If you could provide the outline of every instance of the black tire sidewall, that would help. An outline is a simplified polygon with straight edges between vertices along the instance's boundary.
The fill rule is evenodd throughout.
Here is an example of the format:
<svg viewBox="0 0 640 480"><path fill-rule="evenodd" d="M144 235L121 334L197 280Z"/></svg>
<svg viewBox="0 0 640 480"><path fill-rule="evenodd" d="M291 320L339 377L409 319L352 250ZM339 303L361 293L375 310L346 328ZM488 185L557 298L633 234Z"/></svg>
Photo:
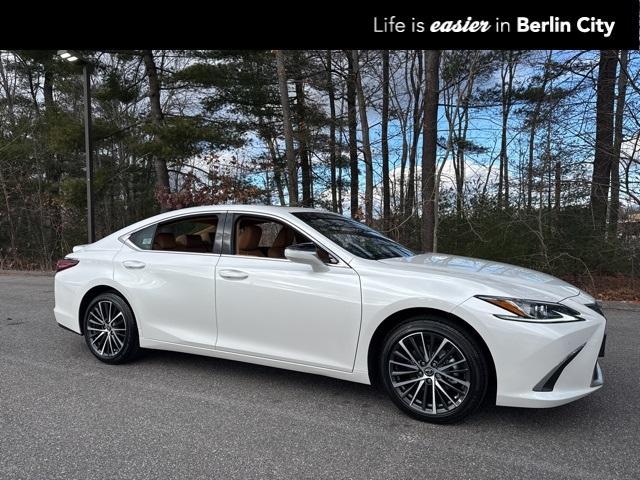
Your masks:
<svg viewBox="0 0 640 480"><path fill-rule="evenodd" d="M379 370L382 384L393 402L402 410L414 418L424 421L435 423L452 423L460 421L478 409L483 402L489 382L488 364L477 341L463 329L454 325L450 321L434 317L418 316L407 320L390 331L385 339L380 357ZM393 346L402 338L407 335L419 331L433 332L446 337L460 349L466 358L469 366L471 387L462 404L452 411L435 415L420 412L411 408L403 402L392 385L392 381L388 371L388 361Z"/></svg>
<svg viewBox="0 0 640 480"><path fill-rule="evenodd" d="M92 354L101 361L110 364L117 364L126 362L134 358L139 349L138 330L133 313L127 302L120 296L114 293L103 293L94 298L90 303L84 312L83 325L83 330L85 333L85 340ZM126 324L126 328L124 346L117 355L110 357L103 356L92 347L90 338L87 332L89 313L96 304L102 301L109 301L116 305L122 313Z"/></svg>

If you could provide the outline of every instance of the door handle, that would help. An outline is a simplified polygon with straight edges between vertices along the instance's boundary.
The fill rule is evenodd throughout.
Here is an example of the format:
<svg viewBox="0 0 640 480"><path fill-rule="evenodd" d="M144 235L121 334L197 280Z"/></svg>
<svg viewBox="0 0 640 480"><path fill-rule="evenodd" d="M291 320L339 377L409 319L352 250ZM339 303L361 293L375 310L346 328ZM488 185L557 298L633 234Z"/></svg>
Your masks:
<svg viewBox="0 0 640 480"><path fill-rule="evenodd" d="M225 270L220 270L219 275L223 278L231 280L242 280L248 278L248 273L239 270L227 269Z"/></svg>
<svg viewBox="0 0 640 480"><path fill-rule="evenodd" d="M134 260L126 260L122 262L123 266L128 269L141 269L145 267L147 265L143 262Z"/></svg>

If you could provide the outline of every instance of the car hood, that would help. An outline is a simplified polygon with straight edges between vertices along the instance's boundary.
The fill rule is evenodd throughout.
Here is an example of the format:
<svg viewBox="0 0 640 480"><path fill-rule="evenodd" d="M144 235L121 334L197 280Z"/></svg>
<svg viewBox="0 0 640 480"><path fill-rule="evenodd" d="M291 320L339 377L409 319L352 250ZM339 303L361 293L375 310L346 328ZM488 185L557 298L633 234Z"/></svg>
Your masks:
<svg viewBox="0 0 640 480"><path fill-rule="evenodd" d="M535 300L552 301L557 302L570 297L580 295L581 291L576 287L553 276L529 269L513 265L492 261L439 253L429 253L414 256L379 260L384 264L395 269L401 269L414 274L422 273L429 276L444 277L472 284L478 294L486 294L510 296Z"/></svg>

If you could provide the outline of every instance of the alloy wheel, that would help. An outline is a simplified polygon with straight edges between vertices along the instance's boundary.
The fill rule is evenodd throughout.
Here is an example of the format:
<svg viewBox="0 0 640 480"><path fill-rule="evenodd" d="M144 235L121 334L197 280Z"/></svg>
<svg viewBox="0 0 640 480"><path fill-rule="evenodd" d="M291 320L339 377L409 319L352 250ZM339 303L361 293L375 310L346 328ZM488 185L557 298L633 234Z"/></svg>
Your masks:
<svg viewBox="0 0 640 480"><path fill-rule="evenodd" d="M101 300L94 305L90 310L88 314L87 326L86 328L90 346L96 355L105 358L111 358L116 356L124 347L126 336L126 321L123 313L116 304L108 300Z"/></svg>
<svg viewBox="0 0 640 480"><path fill-rule="evenodd" d="M407 334L393 345L388 358L388 371L392 386L400 400L409 408L420 413L434 416L451 412L459 407L464 401L471 387L471 375L467 359L460 349L452 340L441 334L428 331L418 331Z"/></svg>

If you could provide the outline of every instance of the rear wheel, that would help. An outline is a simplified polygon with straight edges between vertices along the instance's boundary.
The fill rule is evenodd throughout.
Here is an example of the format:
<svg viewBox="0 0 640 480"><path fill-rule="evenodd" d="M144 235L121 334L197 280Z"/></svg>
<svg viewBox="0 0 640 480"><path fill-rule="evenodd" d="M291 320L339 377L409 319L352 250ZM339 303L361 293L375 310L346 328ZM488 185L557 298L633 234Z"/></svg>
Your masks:
<svg viewBox="0 0 640 480"><path fill-rule="evenodd" d="M112 293L102 293L92 300L85 312L84 319L84 332L86 342L91 352L100 360L106 363L117 364L126 362L134 358L139 350L139 345L137 328L133 314L129 306L119 295Z"/></svg>
<svg viewBox="0 0 640 480"><path fill-rule="evenodd" d="M475 340L463 330L448 322L435 318L423 316L413 318L397 327L388 334L385 340L379 366L383 384L387 392L396 405L411 416L420 420L436 423L450 423L462 420L478 408L484 399L489 381L488 366L481 349Z"/></svg>

